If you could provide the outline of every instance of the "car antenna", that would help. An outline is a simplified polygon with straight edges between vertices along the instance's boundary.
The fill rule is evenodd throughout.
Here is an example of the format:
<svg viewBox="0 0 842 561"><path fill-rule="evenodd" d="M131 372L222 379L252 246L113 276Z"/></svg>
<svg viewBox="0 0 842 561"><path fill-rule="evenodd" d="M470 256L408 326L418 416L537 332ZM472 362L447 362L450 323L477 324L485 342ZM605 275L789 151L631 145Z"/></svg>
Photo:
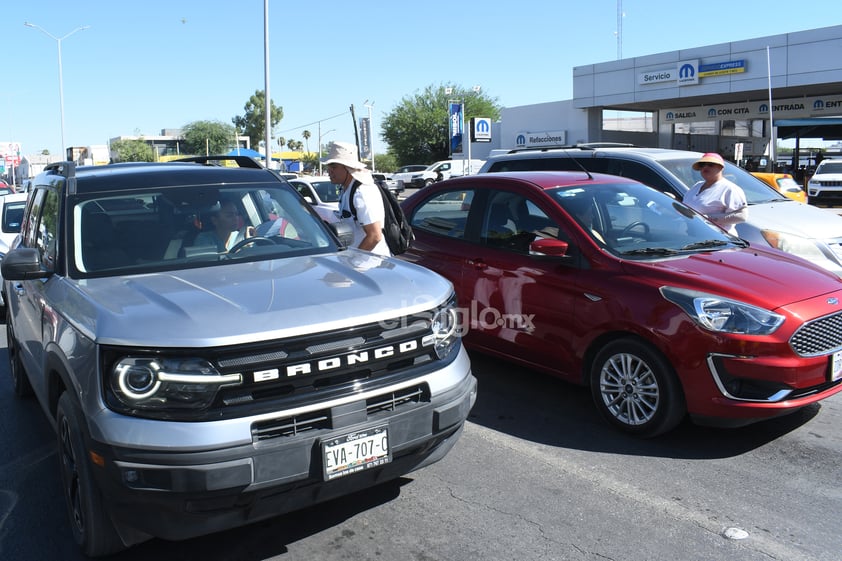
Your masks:
<svg viewBox="0 0 842 561"><path fill-rule="evenodd" d="M593 180L594 179L591 173L583 166L579 160L570 153L566 151L564 153L575 162L578 167L586 174L589 180Z"/></svg>

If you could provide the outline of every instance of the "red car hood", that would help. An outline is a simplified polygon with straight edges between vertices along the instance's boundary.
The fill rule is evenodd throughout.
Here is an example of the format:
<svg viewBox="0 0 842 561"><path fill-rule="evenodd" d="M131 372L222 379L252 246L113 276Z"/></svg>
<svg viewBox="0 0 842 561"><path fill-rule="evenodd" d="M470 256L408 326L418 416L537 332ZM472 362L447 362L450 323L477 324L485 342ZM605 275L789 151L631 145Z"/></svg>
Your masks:
<svg viewBox="0 0 842 561"><path fill-rule="evenodd" d="M840 290L842 286L839 277L800 258L779 251L753 248L738 250L727 250L694 254L689 256L652 261L623 261L623 269L628 275L648 277L659 284L691 288L746 302L769 309L773 309Z"/></svg>

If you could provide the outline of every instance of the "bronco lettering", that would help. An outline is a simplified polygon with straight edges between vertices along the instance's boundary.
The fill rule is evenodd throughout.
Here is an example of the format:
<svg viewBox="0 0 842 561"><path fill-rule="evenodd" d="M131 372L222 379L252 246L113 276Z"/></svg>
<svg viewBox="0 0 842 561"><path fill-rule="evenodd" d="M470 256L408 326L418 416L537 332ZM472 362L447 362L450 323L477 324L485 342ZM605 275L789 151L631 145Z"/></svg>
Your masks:
<svg viewBox="0 0 842 561"><path fill-rule="evenodd" d="M411 352L420 348L419 340L413 340L377 348L370 351L361 351L339 356L291 365L285 368L286 376L290 377L328 371L343 367L347 367L386 359L401 354ZM255 376L255 382L260 382L266 379Z"/></svg>

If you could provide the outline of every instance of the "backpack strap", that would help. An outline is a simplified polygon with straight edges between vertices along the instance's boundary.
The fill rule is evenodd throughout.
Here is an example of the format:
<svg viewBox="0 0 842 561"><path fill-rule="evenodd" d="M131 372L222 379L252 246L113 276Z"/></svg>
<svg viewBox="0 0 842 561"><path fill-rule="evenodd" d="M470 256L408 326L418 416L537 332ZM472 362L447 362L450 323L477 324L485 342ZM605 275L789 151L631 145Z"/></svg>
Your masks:
<svg viewBox="0 0 842 561"><path fill-rule="evenodd" d="M357 212L354 203L354 197L357 189L362 183L358 180L354 179L351 185L349 195L349 209L355 221L357 220Z"/></svg>

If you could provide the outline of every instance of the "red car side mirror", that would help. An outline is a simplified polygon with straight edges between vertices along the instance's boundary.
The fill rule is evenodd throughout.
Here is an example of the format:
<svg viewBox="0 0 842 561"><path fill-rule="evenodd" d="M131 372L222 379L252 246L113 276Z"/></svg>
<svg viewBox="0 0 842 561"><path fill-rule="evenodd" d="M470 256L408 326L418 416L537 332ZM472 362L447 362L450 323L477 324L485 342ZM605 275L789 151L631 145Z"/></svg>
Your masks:
<svg viewBox="0 0 842 561"><path fill-rule="evenodd" d="M537 239L530 244L530 251L533 252L553 256L562 256L566 255L569 246L568 242L555 239L540 238L542 239Z"/></svg>

